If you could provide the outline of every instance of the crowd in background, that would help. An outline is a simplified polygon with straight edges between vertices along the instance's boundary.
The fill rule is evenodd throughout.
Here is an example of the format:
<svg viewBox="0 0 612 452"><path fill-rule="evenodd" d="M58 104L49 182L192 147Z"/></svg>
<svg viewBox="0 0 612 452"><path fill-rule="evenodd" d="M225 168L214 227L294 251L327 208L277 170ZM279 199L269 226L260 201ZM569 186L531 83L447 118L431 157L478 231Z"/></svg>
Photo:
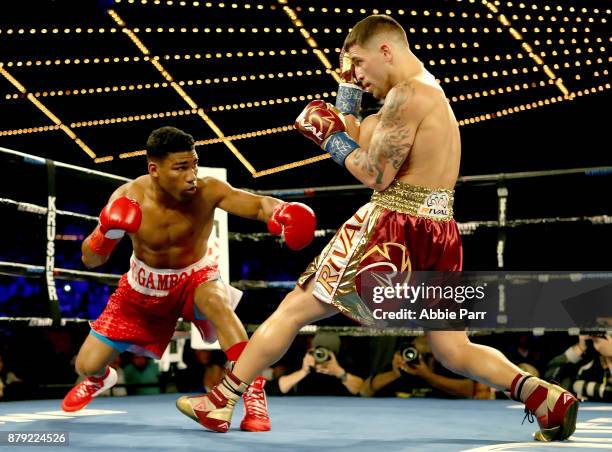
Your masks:
<svg viewBox="0 0 612 452"><path fill-rule="evenodd" d="M377 336L373 337L342 336L329 332L321 332L314 335L299 335L284 358L264 372L267 394L280 396L301 395L324 395L366 397L421 397L486 399L507 398L506 394L448 371L436 361L424 336L410 337ZM473 341L497 347L523 370L558 382L584 400L612 402L612 335L570 336L565 333L551 333L539 336L523 333L495 333L472 336ZM78 379L73 369L78 346L89 329L85 323L63 328L35 328L26 326L0 329L0 401L40 398L61 398ZM221 381L227 361L222 350L195 350L190 347L189 338L186 343L182 357L185 366L173 364L164 373L156 360L127 353L120 355L111 365L118 371L119 383L105 395L114 396L155 394L172 392L189 393L205 392Z"/></svg>

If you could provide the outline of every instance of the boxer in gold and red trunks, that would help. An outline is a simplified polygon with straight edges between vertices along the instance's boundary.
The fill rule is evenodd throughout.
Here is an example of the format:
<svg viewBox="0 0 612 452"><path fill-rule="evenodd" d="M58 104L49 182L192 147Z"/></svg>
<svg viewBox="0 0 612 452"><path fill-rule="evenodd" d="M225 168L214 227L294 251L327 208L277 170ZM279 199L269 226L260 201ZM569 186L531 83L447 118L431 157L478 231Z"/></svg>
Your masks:
<svg viewBox="0 0 612 452"><path fill-rule="evenodd" d="M404 29L389 16L375 15L358 22L345 40L341 62L341 73L346 82L340 85L335 107L319 100L311 102L296 120L296 128L330 154L332 159L344 167L363 183L375 190L370 202L358 210L340 229L328 245L298 280L298 285L284 300L274 314L260 326L232 370L209 395L193 399L194 409L203 427L219 431L228 430L234 403L257 374L282 356L302 326L340 312L366 325L374 323L372 314L359 295L357 279L362 271L384 265L396 271L459 271L462 267L462 250L460 236L453 217L453 191L458 175L460 160L460 136L457 122L443 91L434 78L411 51ZM578 402L571 393L522 371L495 349L471 343L465 331L427 331L426 335L436 359L453 371L466 377L511 393L512 397L525 403L527 411L536 415L540 428L535 438L546 441L567 439L575 429ZM385 102L378 114L365 119L360 127L355 117L361 96L362 88Z"/></svg>
<svg viewBox="0 0 612 452"><path fill-rule="evenodd" d="M270 233L283 234L286 244L293 249L301 249L312 241L317 222L311 209L301 203L285 203L273 198L259 196L235 189L226 183L211 177L198 178L198 158L192 136L172 127L163 127L152 132L147 143L148 173L118 188L102 211L99 225L82 244L83 262L89 269L104 264L121 237L128 232L134 249L129 271L124 275L100 317L91 324L91 332L80 349L76 361L76 370L84 379L67 394L62 403L62 409L70 412L82 409L96 396L116 383L117 373L109 365L123 350L160 358L172 337L179 317L193 321L206 342L214 342L217 338L229 361L236 361L246 345L247 335L234 310L240 298L240 292L221 282L216 263L207 257L208 239L213 227L213 217L216 207L242 217L268 222ZM263 377L257 375L244 395L245 413L241 428L248 431L266 431L270 429Z"/></svg>

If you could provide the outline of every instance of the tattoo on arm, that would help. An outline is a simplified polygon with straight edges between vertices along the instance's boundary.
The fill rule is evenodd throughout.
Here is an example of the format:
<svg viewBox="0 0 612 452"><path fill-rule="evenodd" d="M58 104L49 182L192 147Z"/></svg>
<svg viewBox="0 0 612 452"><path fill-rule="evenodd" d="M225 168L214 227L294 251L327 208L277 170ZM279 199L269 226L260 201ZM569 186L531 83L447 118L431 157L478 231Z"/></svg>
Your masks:
<svg viewBox="0 0 612 452"><path fill-rule="evenodd" d="M401 166L412 147L412 135L406 116L406 109L413 100L414 94L414 87L408 83L402 83L392 89L381 111L381 120L376 128L370 144L366 150L360 149L355 150L354 163L359 166L369 175L374 177L377 184L382 182L385 169L389 164L397 171Z"/></svg>

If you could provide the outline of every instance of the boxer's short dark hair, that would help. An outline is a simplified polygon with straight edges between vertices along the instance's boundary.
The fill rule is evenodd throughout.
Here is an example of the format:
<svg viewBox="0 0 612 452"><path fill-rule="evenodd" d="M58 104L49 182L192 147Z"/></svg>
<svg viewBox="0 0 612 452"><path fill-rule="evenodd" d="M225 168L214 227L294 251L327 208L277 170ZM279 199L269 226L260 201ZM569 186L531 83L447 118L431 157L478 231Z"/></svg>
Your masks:
<svg viewBox="0 0 612 452"><path fill-rule="evenodd" d="M353 45L365 46L373 37L382 33L391 33L395 35L407 44L407 38L404 28L394 19L387 15L370 15L356 24L347 36L343 46L344 50L348 50Z"/></svg>
<svg viewBox="0 0 612 452"><path fill-rule="evenodd" d="M169 126L164 126L153 131L148 137L146 145L147 157L163 157L172 152L184 152L194 150L194 140L192 136L177 128Z"/></svg>

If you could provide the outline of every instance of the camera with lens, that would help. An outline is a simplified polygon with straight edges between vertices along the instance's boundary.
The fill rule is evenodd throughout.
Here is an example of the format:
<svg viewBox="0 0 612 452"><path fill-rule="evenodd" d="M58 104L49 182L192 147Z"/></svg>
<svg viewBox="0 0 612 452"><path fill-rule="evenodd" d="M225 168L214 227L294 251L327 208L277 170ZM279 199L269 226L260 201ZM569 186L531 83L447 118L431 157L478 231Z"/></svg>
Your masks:
<svg viewBox="0 0 612 452"><path fill-rule="evenodd" d="M401 357L404 359L407 364L411 364L416 363L419 361L420 357L419 351L413 346L410 345L405 347L400 350Z"/></svg>
<svg viewBox="0 0 612 452"><path fill-rule="evenodd" d="M330 350L326 348L321 346L318 346L308 352L310 354L314 357L314 360L316 364L320 364L325 362L331 359L331 352Z"/></svg>

